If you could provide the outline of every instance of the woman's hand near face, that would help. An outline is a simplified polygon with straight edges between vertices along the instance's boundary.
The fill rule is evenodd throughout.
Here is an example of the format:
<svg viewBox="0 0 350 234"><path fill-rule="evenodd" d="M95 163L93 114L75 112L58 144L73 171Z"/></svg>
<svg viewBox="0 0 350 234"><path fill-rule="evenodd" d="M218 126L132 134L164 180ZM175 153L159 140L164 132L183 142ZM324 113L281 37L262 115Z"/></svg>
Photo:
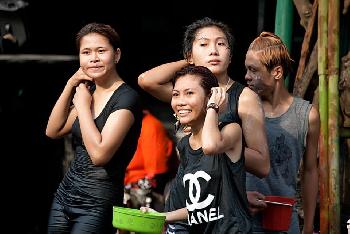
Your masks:
<svg viewBox="0 0 350 234"><path fill-rule="evenodd" d="M46 135L52 138L58 138L63 136L69 133L71 129L73 123L77 115L77 110L82 110L86 105L90 110L91 100L91 96L88 87L87 81L92 81L92 78L87 76L80 67L76 73L69 79L65 87L55 105L52 111L48 122L46 131ZM71 105L72 100L75 107L74 109Z"/></svg>
<svg viewBox="0 0 350 234"><path fill-rule="evenodd" d="M86 82L84 81L93 81L93 79L85 74L82 69L81 66L74 75L69 79L67 83L68 83L73 87L77 87L79 84L84 83Z"/></svg>

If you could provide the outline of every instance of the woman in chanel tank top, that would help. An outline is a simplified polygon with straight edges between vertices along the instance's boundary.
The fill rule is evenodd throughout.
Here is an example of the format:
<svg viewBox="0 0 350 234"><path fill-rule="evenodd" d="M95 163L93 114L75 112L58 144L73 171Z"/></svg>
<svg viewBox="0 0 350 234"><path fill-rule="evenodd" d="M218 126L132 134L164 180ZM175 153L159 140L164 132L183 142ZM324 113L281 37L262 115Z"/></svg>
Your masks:
<svg viewBox="0 0 350 234"><path fill-rule="evenodd" d="M219 123L219 109L225 106L227 97L226 90L218 86L216 78L207 67L190 65L182 69L175 74L171 105L179 120L182 125L187 125L191 127L191 133L183 137L179 142L177 147L180 155L180 159L183 170L182 186L184 191L185 207L165 213L169 227L173 221L185 220L188 224L187 232L192 233L249 233L251 228L251 218L248 211L245 187L245 172L243 156L243 140L241 126L237 123ZM146 206L140 209L147 211Z"/></svg>

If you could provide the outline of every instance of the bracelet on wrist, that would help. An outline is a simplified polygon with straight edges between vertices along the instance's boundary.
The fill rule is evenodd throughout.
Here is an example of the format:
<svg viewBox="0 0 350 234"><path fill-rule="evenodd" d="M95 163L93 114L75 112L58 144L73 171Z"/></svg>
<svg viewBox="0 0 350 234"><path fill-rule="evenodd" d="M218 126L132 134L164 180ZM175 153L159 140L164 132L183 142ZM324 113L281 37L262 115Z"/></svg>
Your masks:
<svg viewBox="0 0 350 234"><path fill-rule="evenodd" d="M219 111L219 106L215 103L209 103L207 106L207 110L211 108L215 110L217 114Z"/></svg>

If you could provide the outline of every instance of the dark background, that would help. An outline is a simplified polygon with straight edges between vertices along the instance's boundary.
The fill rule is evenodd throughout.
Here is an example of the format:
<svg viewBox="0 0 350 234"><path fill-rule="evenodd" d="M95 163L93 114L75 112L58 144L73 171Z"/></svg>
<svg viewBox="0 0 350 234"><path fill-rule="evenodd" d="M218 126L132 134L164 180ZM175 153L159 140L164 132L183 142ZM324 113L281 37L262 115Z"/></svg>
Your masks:
<svg viewBox="0 0 350 234"><path fill-rule="evenodd" d="M195 20L207 16L223 21L231 27L236 38L236 44L232 63L229 70L231 78L244 83L244 56L249 43L261 30L274 31L274 22L276 1L253 0L245 1L215 1L210 4L203 1L165 1L161 4L141 3L134 1L100 1L66 0L56 1L32 0L27 7L13 14L22 19L26 30L26 41L14 53L33 54L41 54L76 55L75 34L84 25L91 22L109 23L120 33L123 44L121 61L118 68L124 80L140 92L147 105L151 106L151 110L165 123L173 123L172 114L169 106L156 100L137 87L137 76L144 71L162 63L176 60L182 58L181 51L182 35L186 26ZM54 191L62 177L63 140L51 140L44 135L48 117L53 106L68 79L78 68L78 61L8 61L0 60L1 89L0 98L1 155L3 174L2 192L5 197L3 201L7 207L3 214L6 221L0 229L12 231L2 233L46 233L47 216ZM297 61L304 32L299 25L299 21L295 8L295 16L292 57ZM262 18L258 19L259 5ZM261 8L263 1L266 7Z"/></svg>

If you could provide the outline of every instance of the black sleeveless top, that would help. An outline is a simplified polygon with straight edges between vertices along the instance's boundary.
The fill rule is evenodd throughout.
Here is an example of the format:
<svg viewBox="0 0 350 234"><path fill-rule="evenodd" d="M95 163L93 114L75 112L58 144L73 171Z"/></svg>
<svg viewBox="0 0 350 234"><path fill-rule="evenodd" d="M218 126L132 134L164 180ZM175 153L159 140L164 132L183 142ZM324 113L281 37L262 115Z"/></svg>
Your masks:
<svg viewBox="0 0 350 234"><path fill-rule="evenodd" d="M172 211L186 207L185 198L185 192L182 181L184 176L184 172L185 162L181 161L180 165L179 165L177 173L171 185L170 189L170 193L165 203L165 211ZM240 118L238 114L238 104L239 98L245 86L240 83L235 81L227 91L228 95L228 102L229 104L225 113L220 114L219 119L220 124L225 125L229 123L237 123L242 126ZM183 151L184 149L181 144L176 145L180 155L180 156L185 153ZM245 175L243 175L243 183L242 185L245 191ZM187 225L187 222L175 222L181 225ZM244 158L242 155L241 159L244 166Z"/></svg>
<svg viewBox="0 0 350 234"><path fill-rule="evenodd" d="M184 175L182 179L182 186L184 189L185 203L189 214L188 218L189 230L190 233L248 233L251 228L251 218L248 210L245 186L245 175L243 149L240 158L237 162L233 163L225 153L214 155L205 155L201 149L193 150L189 143L189 136L184 136L179 143L179 147L181 150L181 162L183 162L184 171Z"/></svg>
<svg viewBox="0 0 350 234"><path fill-rule="evenodd" d="M219 118L219 122L224 123L238 123L242 127L242 123L238 113L238 110L239 98L245 86L238 82L234 82L231 86L227 91L228 97L228 102L229 104L225 113L220 114Z"/></svg>
<svg viewBox="0 0 350 234"><path fill-rule="evenodd" d="M72 134L73 146L75 150L75 157L71 164L69 169L64 177L57 190L56 197L62 204L73 207L86 208L93 206L99 206L112 211L112 205L116 205L121 206L123 201L123 183L125 171L127 166L131 160L137 145L137 143L141 128L142 112L139 99L139 95L129 86L125 82L116 89L100 114L94 121L99 131L101 132L110 114L119 109L126 109L131 111L134 116L134 123L125 137L123 142L110 161L105 166L94 166L84 145L81 134L79 122L77 117L72 127Z"/></svg>

